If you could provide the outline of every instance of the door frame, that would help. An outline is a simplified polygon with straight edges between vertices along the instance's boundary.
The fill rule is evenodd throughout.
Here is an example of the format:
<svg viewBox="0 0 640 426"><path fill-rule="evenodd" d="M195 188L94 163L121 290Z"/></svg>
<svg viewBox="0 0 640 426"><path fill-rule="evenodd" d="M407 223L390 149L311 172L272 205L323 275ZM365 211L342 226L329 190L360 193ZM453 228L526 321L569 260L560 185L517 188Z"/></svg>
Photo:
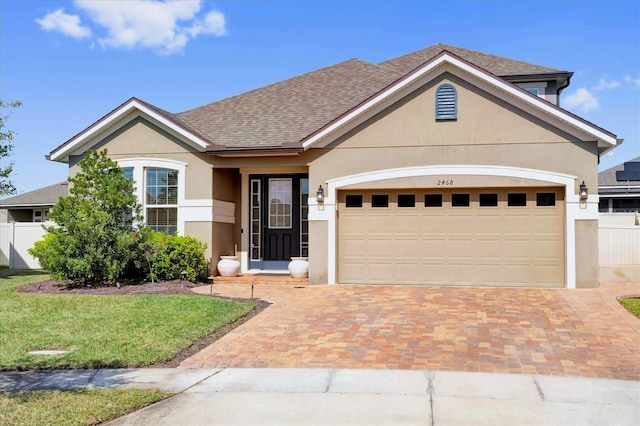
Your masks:
<svg viewBox="0 0 640 426"><path fill-rule="evenodd" d="M308 208L306 200L308 196L308 173L262 173L260 174L249 174L248 179L249 190L248 209L249 233L248 264L249 270L277 271L287 270L291 257L303 255L305 248L308 252L308 243L303 243L303 221L308 222ZM291 211L292 224L291 231L293 238L290 252L279 259L265 259L270 227L268 226L269 212L269 183L273 179L292 179L292 196ZM258 200L258 205L254 202Z"/></svg>

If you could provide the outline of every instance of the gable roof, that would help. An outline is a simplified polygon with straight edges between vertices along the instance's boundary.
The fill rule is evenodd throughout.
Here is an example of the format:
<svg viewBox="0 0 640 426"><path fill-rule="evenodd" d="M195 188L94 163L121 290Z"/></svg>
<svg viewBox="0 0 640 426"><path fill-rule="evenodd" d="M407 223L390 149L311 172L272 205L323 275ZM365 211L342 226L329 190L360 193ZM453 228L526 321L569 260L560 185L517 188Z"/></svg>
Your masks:
<svg viewBox="0 0 640 426"><path fill-rule="evenodd" d="M0 201L0 208L4 208L48 206L52 206L56 203L60 197L68 195L68 182L65 181L52 185L21 194L6 198Z"/></svg>
<svg viewBox="0 0 640 426"><path fill-rule="evenodd" d="M451 64L472 73L487 82L491 89L498 87L507 93L544 112L547 119L551 116L570 127L594 136L599 142L605 141L601 147L603 151L616 145L615 135L518 88L499 75L545 75L561 73L570 74L563 71L442 44L438 44L382 63L378 65L356 59L343 62L180 113L174 114L137 99L132 98L50 153L50 160L67 161L69 155L79 150L111 126L121 127L125 118L134 111L156 122L200 151L218 155L233 154L255 155L265 151L285 154L289 150L297 153L314 145L318 138L328 134L326 130L344 125L344 118L363 111L362 106L374 103L391 93L399 86L445 58Z"/></svg>
<svg viewBox="0 0 640 426"><path fill-rule="evenodd" d="M51 160L67 162L69 155L90 143L96 136L112 133L133 119L131 113L142 115L151 121L159 124L176 136L185 141L195 149L203 151L209 144L207 140L203 138L197 130L192 128L174 115L139 99L132 97L84 130L53 150L46 158Z"/></svg>
<svg viewBox="0 0 640 426"><path fill-rule="evenodd" d="M401 77L399 73L361 60L354 59L314 71L178 114L177 117L203 133L213 143L207 151L223 151L229 149L246 149L269 148L293 146L300 147L299 143L318 129Z"/></svg>
<svg viewBox="0 0 640 426"><path fill-rule="evenodd" d="M381 103L397 92L408 86L445 63L451 65L455 68L476 78L485 90L490 90L495 95L504 100L513 103L516 99L524 105L530 107L527 112L546 121L553 119L566 131L571 134L581 133L584 137L585 133L597 141L599 151L603 153L617 145L618 141L615 135L585 120L502 79L472 63L465 60L445 50L424 64L408 73L366 101L352 109L349 113L337 118L303 142L305 149L320 143L321 139L354 121L360 115Z"/></svg>
<svg viewBox="0 0 640 426"><path fill-rule="evenodd" d="M413 70L419 66L429 61L445 50L469 62L474 64L495 75L502 77L541 74L557 74L562 73L571 74L571 73L557 69L516 60L458 47L440 43L381 63L379 65L396 71L405 74Z"/></svg>
<svg viewBox="0 0 640 426"><path fill-rule="evenodd" d="M640 156L619 164L615 166L598 173L598 183L599 187L616 186L620 186L627 187L630 183L636 186L640 185L640 179L636 180L618 180L617 175L617 171L624 171L626 163L640 163Z"/></svg>

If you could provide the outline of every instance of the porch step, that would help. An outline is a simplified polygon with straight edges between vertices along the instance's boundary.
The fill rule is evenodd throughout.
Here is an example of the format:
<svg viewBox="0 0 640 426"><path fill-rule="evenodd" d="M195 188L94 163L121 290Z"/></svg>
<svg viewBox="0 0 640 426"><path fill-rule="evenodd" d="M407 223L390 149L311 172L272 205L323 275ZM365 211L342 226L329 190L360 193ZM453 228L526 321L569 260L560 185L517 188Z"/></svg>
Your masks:
<svg viewBox="0 0 640 426"><path fill-rule="evenodd" d="M243 274L233 277L225 277L221 276L209 277L210 282L212 279L214 284L245 284L268 285L302 286L307 286L309 283L307 278L293 278L289 275L267 274Z"/></svg>

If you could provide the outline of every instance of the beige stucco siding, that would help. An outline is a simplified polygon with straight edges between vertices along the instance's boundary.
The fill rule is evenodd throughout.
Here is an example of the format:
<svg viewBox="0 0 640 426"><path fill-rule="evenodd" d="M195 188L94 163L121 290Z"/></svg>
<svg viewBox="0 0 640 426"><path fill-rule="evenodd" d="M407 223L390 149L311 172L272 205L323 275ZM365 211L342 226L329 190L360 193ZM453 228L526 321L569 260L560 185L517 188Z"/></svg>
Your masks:
<svg viewBox="0 0 640 426"><path fill-rule="evenodd" d="M119 130L93 146L92 150L107 149L109 157L116 161L135 158L153 158L166 159L186 163L186 188L185 199L212 199L212 176L210 160L207 155L196 151L153 124L141 118L137 118ZM81 159L75 156L70 163L70 176L78 172L77 162Z"/></svg>
<svg viewBox="0 0 640 426"><path fill-rule="evenodd" d="M576 223L576 239L575 243L576 251L576 279L578 288L589 288L598 287L599 279L599 254L598 250L599 240L598 220L578 220Z"/></svg>
<svg viewBox="0 0 640 426"><path fill-rule="evenodd" d="M322 155L310 164L312 184L316 185L336 177L390 168L449 164L496 165L536 169L578 176L591 188L597 188L597 159L596 142L584 143L454 76L449 75L429 84L375 116L322 151ZM458 120L435 122L435 90L441 83L452 83L456 89L458 96Z"/></svg>
<svg viewBox="0 0 640 426"><path fill-rule="evenodd" d="M329 189L330 203L337 201L334 183L356 175L387 171L406 168L425 168L431 166L457 166L450 176L427 173L397 176L394 172L382 181L377 177L354 179L355 183L337 186L338 191L379 188L396 189L409 188L420 189L439 188L440 182L446 180L447 190L459 188L498 188L557 187L560 179L567 184L566 196L575 200L579 185L583 180L593 193L597 185L597 144L586 137L582 140L548 123L555 123L552 117L547 123L536 116L537 112L519 102L509 103L449 73L446 73L392 103L382 111L370 112L368 119L324 147L315 149L317 158L310 162L309 170L311 188L322 185ZM571 201L557 223L561 237L573 239L562 244L555 243L553 253L561 269L556 268L552 278L545 285L565 285L564 268L569 268L567 285L590 287L594 284L592 268L578 270L587 263L597 265L597 247L591 227L572 219L577 209L577 201ZM343 232L341 220L318 212L318 223L329 222L327 233L311 235L312 249L327 247L329 257L335 256L334 279L340 280L340 265L344 265L337 246ZM435 121L435 90L442 83L451 83L457 90L457 120ZM311 281L319 283L331 278L332 263L321 256L310 261ZM466 174L464 166L487 166L484 171L495 167L496 173ZM335 222L336 236L329 236L332 227ZM321 230L320 226L313 224L311 230ZM510 176L508 168L519 171ZM575 250L575 244L583 244L580 250ZM580 258L579 262L572 260L574 255ZM530 174L523 169L537 171ZM391 217L383 223L393 222ZM540 179L530 178L539 174Z"/></svg>

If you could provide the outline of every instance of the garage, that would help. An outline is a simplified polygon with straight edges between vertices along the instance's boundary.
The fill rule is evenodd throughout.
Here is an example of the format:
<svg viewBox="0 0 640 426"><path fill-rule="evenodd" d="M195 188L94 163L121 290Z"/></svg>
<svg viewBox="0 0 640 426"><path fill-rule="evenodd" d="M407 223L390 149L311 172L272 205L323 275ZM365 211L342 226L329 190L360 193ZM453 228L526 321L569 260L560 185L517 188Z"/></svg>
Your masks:
<svg viewBox="0 0 640 426"><path fill-rule="evenodd" d="M338 192L337 228L338 236L338 282L345 284L410 284L504 286L560 288L565 286L565 264L564 189L560 187L520 187L512 188L387 189L381 190L346 190Z"/></svg>

